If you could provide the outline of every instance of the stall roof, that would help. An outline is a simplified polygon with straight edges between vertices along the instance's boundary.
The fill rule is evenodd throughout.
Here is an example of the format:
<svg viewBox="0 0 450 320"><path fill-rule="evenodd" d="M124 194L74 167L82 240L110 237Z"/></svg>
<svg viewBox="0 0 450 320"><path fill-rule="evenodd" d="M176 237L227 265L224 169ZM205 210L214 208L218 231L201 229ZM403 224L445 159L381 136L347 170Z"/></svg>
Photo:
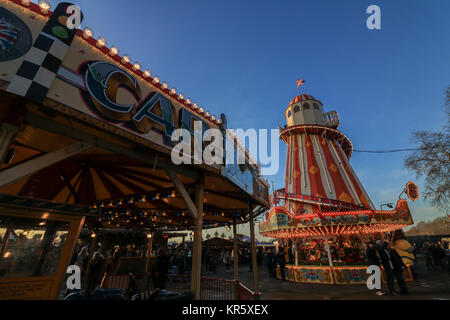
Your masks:
<svg viewBox="0 0 450 320"><path fill-rule="evenodd" d="M170 141L171 130L188 125L191 119L202 121L204 127L226 130L226 117L219 119L208 114L182 95L176 93L117 54L112 54L111 49L100 45L97 40L78 30L69 41L65 38L58 41L59 32L49 37L61 12L42 14L39 7L31 3L28 7L17 0L1 0L3 12L11 25L19 31L24 42L12 46L18 56L14 59L0 59L0 125L7 124L17 130L10 148L14 152L11 161L0 165L0 194L30 198L101 209L102 214L97 223L106 228L129 226L143 228L169 227L180 230L190 228L193 222L186 205L177 190L171 171L192 197L194 187L200 179L204 179L204 222L207 228L228 222L237 217L245 219L251 206L257 216L268 204L268 184L259 177L259 166L250 164L239 168L217 165L173 165L170 156L173 145ZM36 57L32 56L38 50L45 55L59 54L59 59L52 59L53 75L48 77L46 85L35 86L25 91L25 70ZM251 159L251 155L232 137L236 149ZM41 52L43 39L50 44L48 51ZM110 112L114 109L127 108L128 113ZM48 67L43 61L36 69ZM227 131L225 137L233 133ZM136 114L142 115L139 121Z"/></svg>

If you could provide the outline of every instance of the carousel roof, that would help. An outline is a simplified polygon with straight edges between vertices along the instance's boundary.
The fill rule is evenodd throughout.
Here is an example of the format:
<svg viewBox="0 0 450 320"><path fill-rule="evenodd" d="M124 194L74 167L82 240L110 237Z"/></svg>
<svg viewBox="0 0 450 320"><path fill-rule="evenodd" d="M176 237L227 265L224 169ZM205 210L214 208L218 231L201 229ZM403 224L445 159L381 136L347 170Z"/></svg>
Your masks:
<svg viewBox="0 0 450 320"><path fill-rule="evenodd" d="M292 99L289 105L290 106L291 106L299 102L311 100L316 100L313 96L306 94L301 94Z"/></svg>
<svg viewBox="0 0 450 320"><path fill-rule="evenodd" d="M222 165L174 165L171 160L171 146L164 139L170 136L160 124L145 117L139 132L131 120L113 119L92 108L98 104L86 86L85 76L92 73L100 76L90 64L84 75L82 68L87 61L99 61L124 72L136 83L136 95L129 95L129 90L117 90L122 87L121 76L106 85L115 92L118 105L128 105L130 98L137 109L141 106L137 98L142 97L158 96L159 102L155 103L155 112L163 114L162 99L171 103L173 122L180 126L178 116L183 111L193 118L200 119L210 128L224 128L224 123L165 83L161 84L159 78L144 70L137 63L131 64L129 57L119 56L117 48L108 48L104 39L94 39L91 32L78 30L65 56L59 60L52 85L39 91L40 100L33 95L10 90L11 83L19 78L20 59L1 62L2 72L0 83L0 124L7 124L18 130L6 147L13 153L7 163L0 163L0 174L9 180L0 180L0 194L26 199L44 200L48 203L65 204L91 212L102 210L98 223L103 227L133 227L152 228L166 226L182 229L192 226L193 221L187 205L178 192L181 184L184 197L194 198L194 188L201 180L205 187L203 208L205 225L213 227L231 221L237 217L247 217L250 202L257 216L267 205L267 185L259 177L259 167L251 162L245 169L245 173L251 176L252 181L245 181L246 189L239 185L246 176L231 176ZM46 8L26 1L11 0L1 2L7 11L11 11L36 33L51 22L53 13ZM127 117L135 114L135 109L130 111ZM54 11L60 13L61 3ZM26 169L27 174L20 173L20 169Z"/></svg>
<svg viewBox="0 0 450 320"><path fill-rule="evenodd" d="M399 200L395 209L391 211L371 210L364 210L337 212L328 212L309 214L302 214L296 215L290 212L285 207L273 207L266 215L266 221L259 224L259 230L261 235L271 238L294 238L321 237L329 235L336 235L367 234L389 232L400 229L413 224L413 222L407 201L404 199Z"/></svg>

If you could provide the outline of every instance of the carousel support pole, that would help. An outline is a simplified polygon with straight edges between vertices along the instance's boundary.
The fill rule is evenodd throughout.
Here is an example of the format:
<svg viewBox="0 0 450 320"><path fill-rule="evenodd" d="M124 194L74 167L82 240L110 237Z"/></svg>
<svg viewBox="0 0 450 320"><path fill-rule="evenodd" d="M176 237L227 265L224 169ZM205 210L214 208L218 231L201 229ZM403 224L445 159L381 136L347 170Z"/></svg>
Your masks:
<svg viewBox="0 0 450 320"><path fill-rule="evenodd" d="M233 243L234 261L234 280L239 280L238 263L238 259L239 255L237 231L237 226L236 217L234 217L233 220Z"/></svg>
<svg viewBox="0 0 450 320"><path fill-rule="evenodd" d="M8 243L12 228L10 227L12 226L8 226L3 238L4 238L3 244L1 248L0 249L0 262L4 256L4 254L6 250Z"/></svg>
<svg viewBox="0 0 450 320"><path fill-rule="evenodd" d="M330 269L331 268L333 267L333 263L331 255L330 247L328 241L328 239L326 238L324 238L325 244L325 250L326 250L329 262Z"/></svg>
<svg viewBox="0 0 450 320"><path fill-rule="evenodd" d="M233 300L238 300L239 293L238 292L239 273L238 270L238 259L239 255L238 250L238 246L237 227L236 216L234 216L233 219L233 254L234 274L234 295Z"/></svg>
<svg viewBox="0 0 450 320"><path fill-rule="evenodd" d="M152 249L152 245L153 241L154 233L149 233L148 238L147 248L146 255L146 261L144 279L144 290L146 290L149 288L148 283L148 276L150 261Z"/></svg>
<svg viewBox="0 0 450 320"><path fill-rule="evenodd" d="M298 266L299 265L298 260L298 240L294 243L293 250L294 248L295 260L295 266Z"/></svg>
<svg viewBox="0 0 450 320"><path fill-rule="evenodd" d="M254 219L253 206L249 204L249 216L250 222L251 244L252 263L253 279L253 285L254 293L258 293L258 270L257 259L256 248L254 224Z"/></svg>
<svg viewBox="0 0 450 320"><path fill-rule="evenodd" d="M19 129L18 127L5 123L4 123L0 125L0 164L4 164L3 163L8 153L10 145L12 144Z"/></svg>
<svg viewBox="0 0 450 320"><path fill-rule="evenodd" d="M91 236L91 247L90 245L88 260L86 269L85 276L82 287L85 289L88 289L88 282L90 270L91 265L95 248L97 241L97 235L93 234L96 236Z"/></svg>
<svg viewBox="0 0 450 320"><path fill-rule="evenodd" d="M201 280L201 272L202 264L201 266L202 246L203 208L204 192L204 185L203 180L195 186L195 194L196 216L194 219L195 223L195 227L192 260L191 289L194 293L194 300L200 300Z"/></svg>

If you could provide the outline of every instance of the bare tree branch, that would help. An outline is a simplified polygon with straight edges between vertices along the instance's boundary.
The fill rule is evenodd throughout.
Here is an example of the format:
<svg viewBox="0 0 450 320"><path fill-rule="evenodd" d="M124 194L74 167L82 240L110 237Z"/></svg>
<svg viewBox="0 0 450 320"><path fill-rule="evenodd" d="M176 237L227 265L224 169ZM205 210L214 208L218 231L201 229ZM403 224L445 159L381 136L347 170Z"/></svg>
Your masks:
<svg viewBox="0 0 450 320"><path fill-rule="evenodd" d="M447 211L450 207L450 85L446 90L446 105L447 123L441 132L435 132L421 131L413 133L412 139L418 146L418 151L413 152L405 159L404 163L405 167L415 172L418 177L425 176L425 189L423 193L425 198L431 201L432 204Z"/></svg>

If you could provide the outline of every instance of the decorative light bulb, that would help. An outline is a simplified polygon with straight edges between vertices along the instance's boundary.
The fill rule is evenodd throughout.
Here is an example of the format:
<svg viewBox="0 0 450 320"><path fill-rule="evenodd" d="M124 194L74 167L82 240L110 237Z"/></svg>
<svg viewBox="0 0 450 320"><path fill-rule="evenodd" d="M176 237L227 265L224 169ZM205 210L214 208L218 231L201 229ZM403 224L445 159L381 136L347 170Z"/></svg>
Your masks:
<svg viewBox="0 0 450 320"><path fill-rule="evenodd" d="M216 118L213 114L213 116L211 116L211 120L214 121L216 120Z"/></svg>
<svg viewBox="0 0 450 320"><path fill-rule="evenodd" d="M200 113L204 113L204 110L202 106L199 110Z"/></svg>
<svg viewBox="0 0 450 320"><path fill-rule="evenodd" d="M178 100L183 100L184 98L184 96L181 92L178 96Z"/></svg>
<svg viewBox="0 0 450 320"><path fill-rule="evenodd" d="M42 14L48 14L51 7L49 3L45 0L40 0L38 4L39 4L40 10Z"/></svg>
<svg viewBox="0 0 450 320"><path fill-rule="evenodd" d="M189 98L185 100L185 102L187 105L191 105L191 101Z"/></svg>
<svg viewBox="0 0 450 320"><path fill-rule="evenodd" d="M146 78L150 78L151 77L151 73L150 70L146 69L143 73L143 76Z"/></svg>
<svg viewBox="0 0 450 320"><path fill-rule="evenodd" d="M174 88L172 88L169 93L169 94L174 95L176 95L176 89Z"/></svg>
<svg viewBox="0 0 450 320"><path fill-rule="evenodd" d="M93 37L94 33L93 30L87 27L84 30L83 34L83 38L85 39L89 39L89 38Z"/></svg>
<svg viewBox="0 0 450 320"><path fill-rule="evenodd" d="M141 65L137 62L135 62L132 68L133 72L134 70L135 72L140 70L141 69Z"/></svg>
<svg viewBox="0 0 450 320"><path fill-rule="evenodd" d="M128 55L124 55L121 61L122 64L128 64L130 61L130 59Z"/></svg>
<svg viewBox="0 0 450 320"><path fill-rule="evenodd" d="M164 89L167 89L168 87L168 86L167 82L165 82L160 86Z"/></svg>
<svg viewBox="0 0 450 320"><path fill-rule="evenodd" d="M102 37L98 38L98 39L96 43L96 46L99 48L101 48L105 46L106 46L106 42L105 38Z"/></svg>
<svg viewBox="0 0 450 320"><path fill-rule="evenodd" d="M194 109L198 109L198 103L194 103L193 106Z"/></svg>
<svg viewBox="0 0 450 320"><path fill-rule="evenodd" d="M206 118L207 117L210 117L210 115L209 111L205 113Z"/></svg>
<svg viewBox="0 0 450 320"><path fill-rule="evenodd" d="M115 46L112 46L110 49L109 54L110 56L114 56L118 54L119 53L119 49Z"/></svg>
<svg viewBox="0 0 450 320"><path fill-rule="evenodd" d="M152 83L157 84L160 82L160 78L157 76L156 75L153 79Z"/></svg>
<svg viewBox="0 0 450 320"><path fill-rule="evenodd" d="M30 5L30 0L23 0L21 1L22 5L23 5L27 7Z"/></svg>

